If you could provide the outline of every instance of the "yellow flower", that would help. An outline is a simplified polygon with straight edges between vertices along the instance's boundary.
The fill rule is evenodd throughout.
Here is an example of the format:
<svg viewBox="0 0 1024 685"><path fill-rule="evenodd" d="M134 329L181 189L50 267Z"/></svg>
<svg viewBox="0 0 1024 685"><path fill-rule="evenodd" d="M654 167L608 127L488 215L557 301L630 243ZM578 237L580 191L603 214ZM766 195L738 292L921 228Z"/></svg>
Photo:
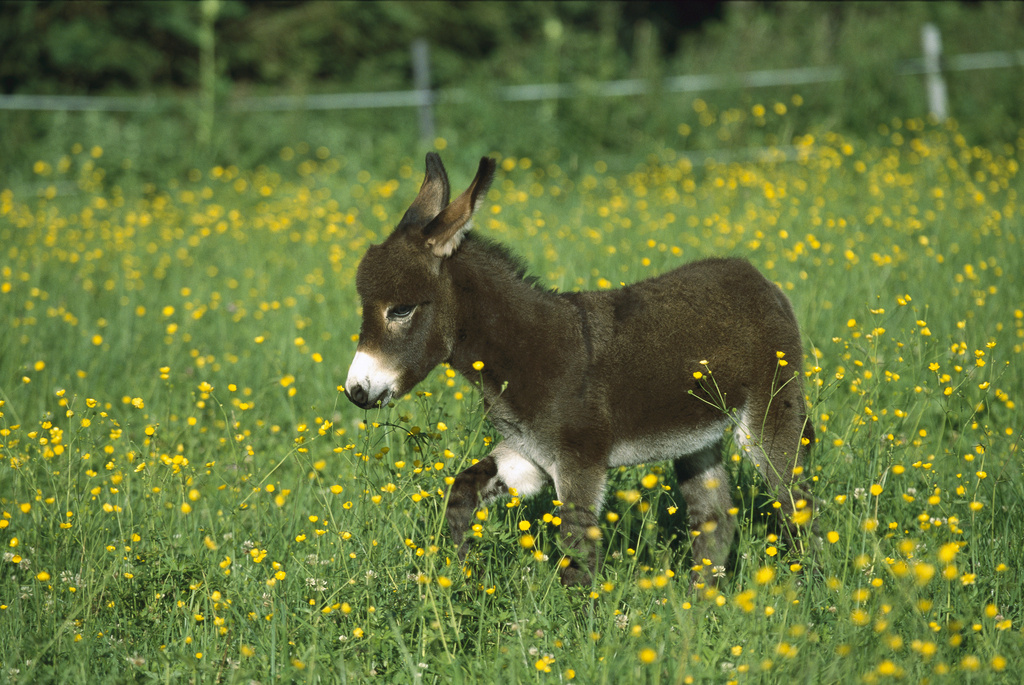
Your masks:
<svg viewBox="0 0 1024 685"><path fill-rule="evenodd" d="M935 571L935 566L924 562L914 565L914 574L916 578L916 582L920 587L928 584L934 575Z"/></svg>
<svg viewBox="0 0 1024 685"><path fill-rule="evenodd" d="M959 544L952 542L944 545L939 549L938 556L939 560L945 563L951 562L955 557L959 550Z"/></svg>
<svg viewBox="0 0 1024 685"><path fill-rule="evenodd" d="M646 648L639 651L638 657L641 662L645 664L650 664L654 662L657 657L657 653L654 649L650 648Z"/></svg>

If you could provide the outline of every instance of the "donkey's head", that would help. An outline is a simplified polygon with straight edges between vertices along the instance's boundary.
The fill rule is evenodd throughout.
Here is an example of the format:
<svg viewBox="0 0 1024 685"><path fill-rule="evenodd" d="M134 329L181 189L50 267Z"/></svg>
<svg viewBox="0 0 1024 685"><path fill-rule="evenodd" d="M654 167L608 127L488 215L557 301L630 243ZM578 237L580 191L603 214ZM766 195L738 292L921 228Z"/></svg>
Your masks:
<svg viewBox="0 0 1024 685"><path fill-rule="evenodd" d="M448 177L437 153L428 153L426 157L426 176L417 196L394 231L382 244L370 246L358 268L355 284L362 303L363 316L358 345L345 385L347 397L361 408L369 408L408 391L425 377L430 370L450 356L454 342L453 292L445 262L456 250L471 226L472 216L482 203L494 175L495 161L482 157L476 176L466 191L449 205L450 190Z"/></svg>

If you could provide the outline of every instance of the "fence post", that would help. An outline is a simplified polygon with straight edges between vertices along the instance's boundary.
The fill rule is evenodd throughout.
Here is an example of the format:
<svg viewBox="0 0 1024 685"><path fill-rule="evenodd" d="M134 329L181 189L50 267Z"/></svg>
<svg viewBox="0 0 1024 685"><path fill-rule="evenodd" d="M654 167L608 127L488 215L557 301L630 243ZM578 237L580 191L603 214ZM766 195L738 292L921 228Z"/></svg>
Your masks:
<svg viewBox="0 0 1024 685"><path fill-rule="evenodd" d="M197 141L202 148L208 146L212 140L216 101L215 24L219 9L219 0L202 0L200 7L200 23L198 32L199 58L200 65L199 72L200 97L197 126Z"/></svg>
<svg viewBox="0 0 1024 685"><path fill-rule="evenodd" d="M948 102L946 84L941 71L941 60L942 44L940 31L935 24L927 23L922 26L921 34L929 109L929 113L939 121L944 121L948 115Z"/></svg>
<svg viewBox="0 0 1024 685"><path fill-rule="evenodd" d="M563 24L553 12L543 21L543 34L546 40L546 54L544 64L544 70L545 80L550 83L555 83L559 82L560 66L560 56L564 32ZM549 122L555 119L557 115L558 100L553 98L543 101L541 109L541 119Z"/></svg>
<svg viewBox="0 0 1024 685"><path fill-rule="evenodd" d="M432 109L434 97L430 84L429 49L427 41L422 38L414 40L411 47L414 88L420 95L419 114L419 126L421 141L430 144L434 138L434 118Z"/></svg>

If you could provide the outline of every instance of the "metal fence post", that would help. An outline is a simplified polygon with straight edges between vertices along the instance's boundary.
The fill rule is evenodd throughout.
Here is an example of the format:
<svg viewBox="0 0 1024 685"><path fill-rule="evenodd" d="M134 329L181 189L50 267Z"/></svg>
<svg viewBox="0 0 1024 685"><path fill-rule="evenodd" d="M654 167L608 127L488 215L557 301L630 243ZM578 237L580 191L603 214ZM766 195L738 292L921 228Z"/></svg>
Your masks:
<svg viewBox="0 0 1024 685"><path fill-rule="evenodd" d="M946 84L941 71L941 55L942 49L940 32L937 26L931 23L922 26L921 34L929 109L930 114L934 116L938 121L944 121L948 115L948 101Z"/></svg>
<svg viewBox="0 0 1024 685"><path fill-rule="evenodd" d="M200 7L200 23L198 32L199 56L199 78L200 92L197 123L197 141L200 146L205 147L211 144L215 117L216 87L215 45L216 41L215 24L219 11L219 0L202 0Z"/></svg>
<svg viewBox="0 0 1024 685"><path fill-rule="evenodd" d="M429 51L428 42L421 38L414 41L411 46L414 88L419 96L420 100L419 107L419 127L421 140L429 144L434 138L434 118L432 109L434 97L430 84Z"/></svg>

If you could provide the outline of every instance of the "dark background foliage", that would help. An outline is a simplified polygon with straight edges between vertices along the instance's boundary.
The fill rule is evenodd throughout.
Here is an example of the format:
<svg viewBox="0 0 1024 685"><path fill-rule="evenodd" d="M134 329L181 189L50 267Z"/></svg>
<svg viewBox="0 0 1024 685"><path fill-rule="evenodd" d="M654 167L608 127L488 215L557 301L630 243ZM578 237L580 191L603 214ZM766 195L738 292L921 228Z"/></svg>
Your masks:
<svg viewBox="0 0 1024 685"><path fill-rule="evenodd" d="M458 145L553 158L570 154L630 155L666 146L689 150L786 145L794 132L833 129L853 136L874 134L879 124L928 114L923 77L904 73L921 54L920 26L931 21L942 31L945 55L1024 49L1024 4L1017 3L531 2L257 2L234 0L187 2L6 2L0 3L0 91L6 94L156 95L160 101L153 111L140 113L0 111L0 152L11 165L75 143L98 144L145 164L186 167L214 162L261 163L273 159L278 148L301 141L373 155L411 154L419 143L414 109L234 113L231 104L243 96L404 90L412 87L411 43L420 37L429 43L432 87L462 90L470 95L449 103L442 96L436 108L437 134ZM947 73L952 115L969 141L983 145L1016 140L1024 114L1024 66ZM840 67L847 77L839 82L768 88L729 88L693 93L659 93L660 77L817 66ZM506 103L495 95L499 86L555 82L583 84L626 77L648 79L654 86L646 97L586 97L544 102ZM731 132L703 135L693 105L699 97L714 115L729 110L748 112L755 104L789 103L799 94L799 111L791 105L784 129L741 124ZM214 62L204 86L201 51L204 13L211 9ZM213 131L195 137L204 124L204 106Z"/></svg>
<svg viewBox="0 0 1024 685"><path fill-rule="evenodd" d="M615 44L628 53L634 37L632 29L638 22L649 21L660 37L661 50L670 55L678 49L682 34L699 30L707 21L723 17L722 3L596 2L551 3L547 2L496 3L492 2L263 2L223 0L217 4L218 54L222 76L237 84L280 86L318 82L338 84L357 82L379 83L382 78L404 88L408 79L408 45L414 37L428 38L438 53L437 85L458 84L467 62L487 61L515 46L533 47L544 40L544 23L556 19L576 34L598 34L611 21ZM104 93L161 88L190 88L196 84L198 64L197 46L201 7L199 2L130 2L106 0L83 2L56 1L0 3L0 87L6 93Z"/></svg>

